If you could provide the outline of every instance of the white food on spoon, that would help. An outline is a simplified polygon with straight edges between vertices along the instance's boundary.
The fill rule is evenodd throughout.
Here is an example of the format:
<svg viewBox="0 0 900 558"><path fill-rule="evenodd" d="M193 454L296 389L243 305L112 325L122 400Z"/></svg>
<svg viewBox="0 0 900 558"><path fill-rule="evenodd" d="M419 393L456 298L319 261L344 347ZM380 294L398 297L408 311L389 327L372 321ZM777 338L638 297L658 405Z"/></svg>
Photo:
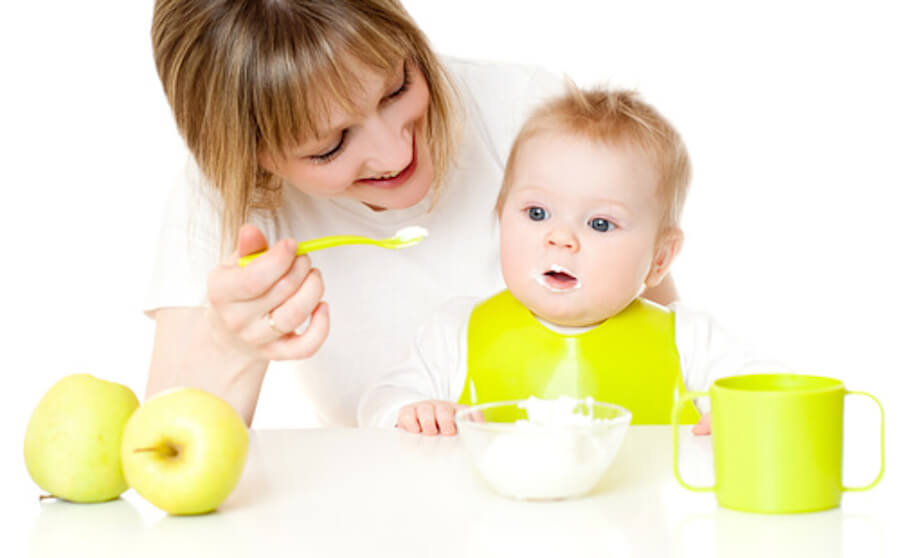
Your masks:
<svg viewBox="0 0 900 558"><path fill-rule="evenodd" d="M409 241L423 238L428 236L428 231L426 228L419 226L408 226L397 231L393 237L394 238L401 241Z"/></svg>

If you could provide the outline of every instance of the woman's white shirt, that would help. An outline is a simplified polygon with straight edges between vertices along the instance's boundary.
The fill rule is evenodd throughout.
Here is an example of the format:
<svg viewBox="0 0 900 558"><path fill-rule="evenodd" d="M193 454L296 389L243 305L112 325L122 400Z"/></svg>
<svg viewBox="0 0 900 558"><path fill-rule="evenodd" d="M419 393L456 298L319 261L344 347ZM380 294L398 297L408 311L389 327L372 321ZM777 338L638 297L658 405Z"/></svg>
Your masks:
<svg viewBox="0 0 900 558"><path fill-rule="evenodd" d="M290 374L323 425L355 426L358 402L366 386L374 384L405 352L420 323L450 297L484 297L503 288L499 265L498 228L493 210L509 148L525 116L542 100L563 91L563 78L536 67L446 59L446 65L460 94L463 111L459 151L433 210L431 195L408 209L375 212L360 202L344 199L311 197L288 185L283 188L282 205L272 214L257 212L249 220L260 228L270 243L287 236L299 240L337 234L354 234L380 238L390 237L403 226L418 225L427 228L430 234L420 245L396 251L367 246L348 246L310 253L313 265L322 271L331 319L330 335L318 352L310 359L270 364L269 374ZM164 213L156 262L144 307L149 316L163 307L194 307L206 305L206 277L220 260L221 202L191 159L181 181L173 187Z"/></svg>

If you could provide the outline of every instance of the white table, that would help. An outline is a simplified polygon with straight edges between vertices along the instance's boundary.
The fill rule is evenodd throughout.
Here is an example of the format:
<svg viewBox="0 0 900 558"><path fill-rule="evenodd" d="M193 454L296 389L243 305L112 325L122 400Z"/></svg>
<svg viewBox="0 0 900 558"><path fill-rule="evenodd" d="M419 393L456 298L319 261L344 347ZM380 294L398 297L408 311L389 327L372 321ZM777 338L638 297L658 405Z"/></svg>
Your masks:
<svg viewBox="0 0 900 558"><path fill-rule="evenodd" d="M671 474L671 430L666 427L632 427L610 471L590 497L570 501L528 502L510 500L493 494L472 470L459 438L427 438L394 431L336 429L252 431L250 456L241 483L217 513L198 517L168 517L129 490L120 500L103 504L81 505L49 501L38 504L36 486L12 508L22 512L4 519L3 545L2 556L152 556L158 558L216 556L315 557L338 556L542 556L729 557L897 557L900 523L892 513L898 495L890 472L873 492L846 494L841 509L811 514L771 516L747 514L718 508L713 495L685 491ZM711 478L711 439L685 435L683 441L683 475L698 483Z"/></svg>

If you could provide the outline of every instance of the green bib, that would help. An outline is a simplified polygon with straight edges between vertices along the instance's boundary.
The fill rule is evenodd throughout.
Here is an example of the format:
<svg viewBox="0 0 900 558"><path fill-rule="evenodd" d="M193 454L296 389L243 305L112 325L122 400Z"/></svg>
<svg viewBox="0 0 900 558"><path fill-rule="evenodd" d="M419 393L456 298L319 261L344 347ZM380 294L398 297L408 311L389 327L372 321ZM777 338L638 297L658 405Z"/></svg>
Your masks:
<svg viewBox="0 0 900 558"><path fill-rule="evenodd" d="M549 330L506 290L475 306L470 317L468 329L467 379L459 403L468 405L530 397L555 398L563 395L578 398L590 396L596 400L618 404L632 412L632 424L669 424L673 405L679 395L685 392L675 340L674 315L670 310L643 299L636 299L626 309L587 332L573 335L560 334ZM681 424L693 424L699 420L699 413L693 405L686 405L679 418Z"/></svg>

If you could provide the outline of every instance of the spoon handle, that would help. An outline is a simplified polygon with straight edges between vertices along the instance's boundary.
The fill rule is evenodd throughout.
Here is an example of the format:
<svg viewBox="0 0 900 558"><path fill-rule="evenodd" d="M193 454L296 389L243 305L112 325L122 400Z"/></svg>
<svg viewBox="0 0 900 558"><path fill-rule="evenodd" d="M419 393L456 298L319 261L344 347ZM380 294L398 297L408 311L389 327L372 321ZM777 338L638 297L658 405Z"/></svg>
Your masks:
<svg viewBox="0 0 900 558"><path fill-rule="evenodd" d="M298 243L296 252L297 256L310 252L336 246L351 244L379 244L381 241L362 236L350 235L335 235L312 239ZM240 258L238 263L240 267L245 267L248 263L266 252L266 249Z"/></svg>

